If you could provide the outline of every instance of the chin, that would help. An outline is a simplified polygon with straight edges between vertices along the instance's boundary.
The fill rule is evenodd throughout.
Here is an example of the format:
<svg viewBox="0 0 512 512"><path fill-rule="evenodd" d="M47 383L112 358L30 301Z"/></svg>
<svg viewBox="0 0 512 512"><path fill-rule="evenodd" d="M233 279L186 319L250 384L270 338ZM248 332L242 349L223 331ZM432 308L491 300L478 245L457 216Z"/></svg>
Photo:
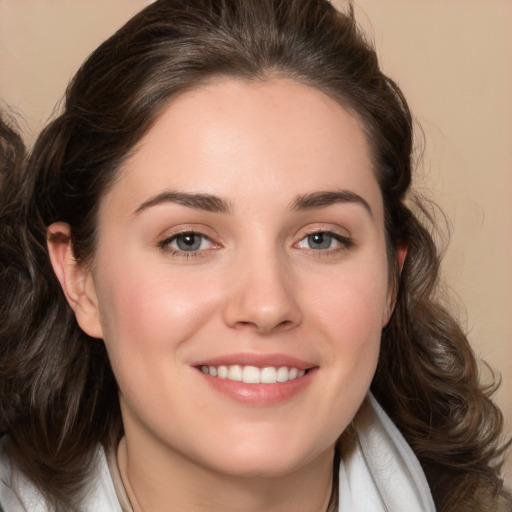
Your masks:
<svg viewBox="0 0 512 512"><path fill-rule="evenodd" d="M215 456L209 455L207 464L216 472L231 476L261 479L284 477L306 468L324 458L331 461L334 453L334 442L331 446L304 451L304 444L293 446L283 446L283 442L279 444L268 442L264 444L253 442L250 447L238 445L235 443L231 444L229 450L222 450L222 454Z"/></svg>

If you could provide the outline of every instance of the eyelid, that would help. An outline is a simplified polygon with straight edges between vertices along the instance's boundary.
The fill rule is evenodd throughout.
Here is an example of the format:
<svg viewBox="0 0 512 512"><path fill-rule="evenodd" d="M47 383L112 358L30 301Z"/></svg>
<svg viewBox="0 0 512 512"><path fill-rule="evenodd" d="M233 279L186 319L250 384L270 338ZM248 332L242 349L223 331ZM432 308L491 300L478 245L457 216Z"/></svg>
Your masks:
<svg viewBox="0 0 512 512"><path fill-rule="evenodd" d="M307 236L317 233L327 233L346 239L351 239L352 237L351 233L347 228L340 226L334 224L329 222L325 223L315 222L299 228L293 238L299 238L301 239Z"/></svg>
<svg viewBox="0 0 512 512"><path fill-rule="evenodd" d="M300 230L296 236L297 241L293 244L293 246L308 251L312 251L316 253L331 253L348 250L355 246L354 240L347 230L339 228L333 228L332 224L328 226L325 225L315 224L316 225L308 226ZM341 245L339 247L324 249L318 249L298 247L298 244L305 240L306 238L316 234L322 234L329 235Z"/></svg>
<svg viewBox="0 0 512 512"><path fill-rule="evenodd" d="M217 233L207 225L200 223L189 223L186 222L182 223L178 223L172 226L168 226L155 235L155 242L158 244L164 241L180 235L189 234L195 234L203 236L213 241L218 238Z"/></svg>
<svg viewBox="0 0 512 512"><path fill-rule="evenodd" d="M192 249L189 251L183 249L179 249L179 247L175 247L172 245L180 239L180 237L191 236L201 239L200 246L202 246L205 241L209 241L212 245L213 243L210 238L203 234L195 232L181 232L183 233L178 233L168 238L163 243L170 246L174 249L184 252L197 252L207 249L203 247L200 247L197 249Z"/></svg>
<svg viewBox="0 0 512 512"><path fill-rule="evenodd" d="M189 226L183 226L174 230L168 231L160 236L159 237L156 244L158 248L174 257L188 259L191 257L206 256L209 251L217 249L221 247L220 243L216 242L213 236L204 231L212 231L202 227L187 225ZM176 247L172 247L170 244L179 237L185 235L194 235L200 237L209 241L211 245L209 247L188 251L182 250Z"/></svg>

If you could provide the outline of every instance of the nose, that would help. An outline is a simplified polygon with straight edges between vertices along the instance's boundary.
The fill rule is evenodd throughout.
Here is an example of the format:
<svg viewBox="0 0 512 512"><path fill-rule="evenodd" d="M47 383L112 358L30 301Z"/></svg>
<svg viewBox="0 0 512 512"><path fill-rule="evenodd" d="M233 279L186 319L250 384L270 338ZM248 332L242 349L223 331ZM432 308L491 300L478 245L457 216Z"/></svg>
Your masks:
<svg viewBox="0 0 512 512"><path fill-rule="evenodd" d="M228 298L224 310L224 321L229 327L251 329L261 334L268 334L277 330L285 330L290 329L300 324L302 320L302 312L297 299L297 283L289 266L275 255L265 255L253 254L249 262L246 258L231 268Z"/></svg>

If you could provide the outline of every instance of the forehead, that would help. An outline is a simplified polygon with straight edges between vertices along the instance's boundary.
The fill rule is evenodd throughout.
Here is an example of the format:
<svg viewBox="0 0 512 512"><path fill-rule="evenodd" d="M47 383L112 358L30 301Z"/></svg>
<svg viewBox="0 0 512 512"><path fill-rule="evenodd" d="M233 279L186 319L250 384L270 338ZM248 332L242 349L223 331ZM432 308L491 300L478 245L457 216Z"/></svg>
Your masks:
<svg viewBox="0 0 512 512"><path fill-rule="evenodd" d="M166 107L120 171L119 179L107 196L123 195L124 203L130 203L135 208L142 202L166 189L213 194L230 198L235 202L255 197L264 198L274 197L286 201L298 194L306 194L315 190L347 189L365 196L369 202L380 202L380 196L365 135L359 120L333 99L318 89L291 80L281 79L250 82L231 79L220 79L174 98Z"/></svg>

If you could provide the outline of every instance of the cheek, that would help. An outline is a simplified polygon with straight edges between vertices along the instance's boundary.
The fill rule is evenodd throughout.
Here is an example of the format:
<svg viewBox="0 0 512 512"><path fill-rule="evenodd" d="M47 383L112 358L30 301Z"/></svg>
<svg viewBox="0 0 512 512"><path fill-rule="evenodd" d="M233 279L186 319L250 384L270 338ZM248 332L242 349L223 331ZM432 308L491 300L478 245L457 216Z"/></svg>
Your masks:
<svg viewBox="0 0 512 512"><path fill-rule="evenodd" d="M311 283L306 288L312 291L308 294L308 308L314 320L313 327L321 331L321 349L330 355L330 364L337 367L339 380L349 380L352 385L363 388L368 386L373 376L379 355L381 332L387 318L388 301L387 263L384 257L381 262L374 260L372 265L363 263L351 266L350 271L342 270L336 273L332 273L325 279L322 288L318 280L315 287ZM315 339L313 332L311 339Z"/></svg>
<svg viewBox="0 0 512 512"><path fill-rule="evenodd" d="M131 374L130 379L140 372L139 376L143 378L154 373L155 368L163 364L169 364L169 358L179 359L181 346L209 321L216 309L216 296L208 292L206 283L202 280L192 280L164 268L160 271L153 266L150 272L146 271L147 265L126 263L122 269L105 266L98 280L101 284L98 294L99 306L105 341L114 371L119 380L123 380L123 374Z"/></svg>
<svg viewBox="0 0 512 512"><path fill-rule="evenodd" d="M303 287L308 290L308 296L309 308L315 311L316 315L322 318L322 323L334 332L338 332L342 337L357 344L359 338L365 339L369 333L380 332L387 318L389 306L389 292L387 272L387 263L384 257L373 261L357 261L345 268L340 268L316 279L312 277L310 283Z"/></svg>

